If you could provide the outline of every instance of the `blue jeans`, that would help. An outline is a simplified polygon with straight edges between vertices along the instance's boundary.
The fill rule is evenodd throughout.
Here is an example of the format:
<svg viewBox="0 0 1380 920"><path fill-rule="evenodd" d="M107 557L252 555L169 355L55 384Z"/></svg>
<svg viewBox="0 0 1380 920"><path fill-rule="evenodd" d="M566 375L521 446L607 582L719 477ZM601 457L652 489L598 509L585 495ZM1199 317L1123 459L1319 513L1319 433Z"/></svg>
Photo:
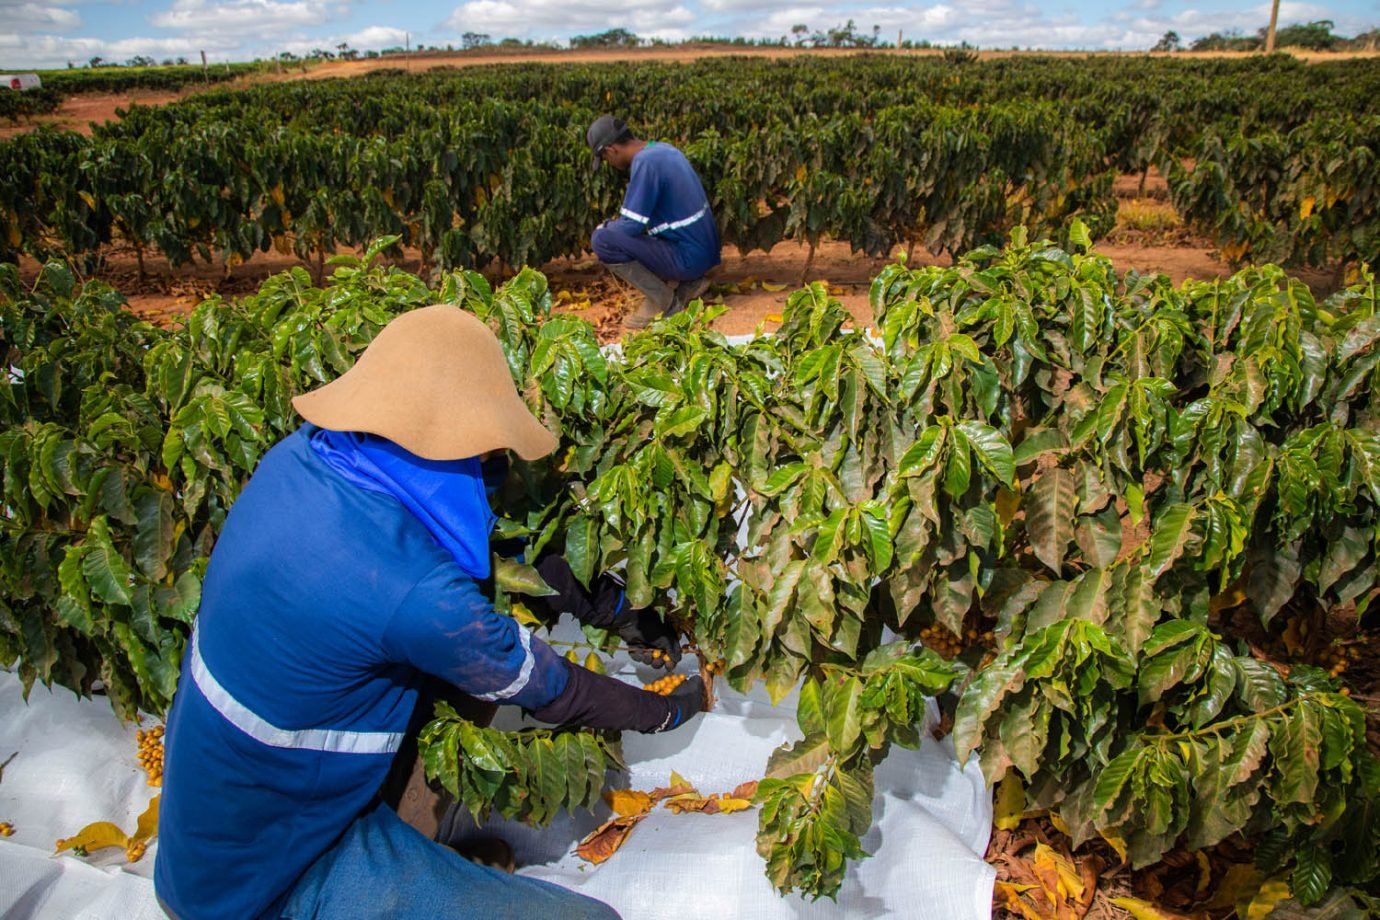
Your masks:
<svg viewBox="0 0 1380 920"><path fill-rule="evenodd" d="M693 280L703 275L703 271L693 273L680 263L673 246L668 242L655 236L645 235L635 236L601 226L593 231L591 239L592 249L601 262L609 265L634 261L639 262L665 281L682 281Z"/></svg>
<svg viewBox="0 0 1380 920"><path fill-rule="evenodd" d="M380 803L367 810L348 828L340 841L310 866L281 904L282 920L412 920L467 920L532 920L537 917L564 920L618 920L618 914L607 905L546 882L512 875L468 861L453 851L431 841L403 822L392 809Z"/></svg>

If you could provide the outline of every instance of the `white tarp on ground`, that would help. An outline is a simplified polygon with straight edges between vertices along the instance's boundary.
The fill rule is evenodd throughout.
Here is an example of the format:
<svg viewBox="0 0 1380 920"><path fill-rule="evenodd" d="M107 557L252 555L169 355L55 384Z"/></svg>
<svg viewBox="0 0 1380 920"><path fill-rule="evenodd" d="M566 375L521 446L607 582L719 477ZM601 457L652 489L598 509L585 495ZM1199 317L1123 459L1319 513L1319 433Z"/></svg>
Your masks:
<svg viewBox="0 0 1380 920"><path fill-rule="evenodd" d="M836 902L778 897L765 877L763 862L755 851L756 809L729 815L674 814L660 808L637 826L624 846L606 863L594 867L573 856L574 844L609 816L607 809L560 818L541 832L495 819L484 830L513 844L523 874L553 881L609 903L628 920L816 918L916 918L920 920L974 920L989 918L994 872L982 859L991 826L991 799L975 763L960 771L948 742L936 742L926 734L920 751L895 749L875 773L874 825L862 842L871 857L852 865ZM161 917L150 882L156 843L138 864L125 866L123 852L103 850L89 859L50 856L55 838L70 836L91 821L110 820L132 831L152 792L135 760L135 727L120 725L105 700L79 701L69 691L36 688L25 706L16 676L0 672L0 759L19 752L0 780L0 820L14 824L15 836L0 840L0 916L10 920L130 920ZM673 769L705 794L727 792L743 781L760 778L772 749L799 736L792 698L773 708L760 690L744 698L720 682L717 707L681 729L657 736L623 735L630 787L647 790L666 785ZM635 666L620 656L616 669L631 681Z"/></svg>

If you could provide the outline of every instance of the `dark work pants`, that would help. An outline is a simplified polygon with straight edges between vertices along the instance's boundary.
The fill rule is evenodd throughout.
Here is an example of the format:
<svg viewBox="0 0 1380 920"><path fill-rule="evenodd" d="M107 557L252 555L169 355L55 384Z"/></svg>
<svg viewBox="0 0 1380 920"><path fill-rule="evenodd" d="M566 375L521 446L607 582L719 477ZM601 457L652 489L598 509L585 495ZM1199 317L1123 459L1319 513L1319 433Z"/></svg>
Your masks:
<svg viewBox="0 0 1380 920"><path fill-rule="evenodd" d="M704 273L691 273L681 265L671 244L660 238L647 235L632 236L616 230L600 227L592 233L592 247L596 255L604 264L615 264L637 261L665 281L681 281L694 280Z"/></svg>

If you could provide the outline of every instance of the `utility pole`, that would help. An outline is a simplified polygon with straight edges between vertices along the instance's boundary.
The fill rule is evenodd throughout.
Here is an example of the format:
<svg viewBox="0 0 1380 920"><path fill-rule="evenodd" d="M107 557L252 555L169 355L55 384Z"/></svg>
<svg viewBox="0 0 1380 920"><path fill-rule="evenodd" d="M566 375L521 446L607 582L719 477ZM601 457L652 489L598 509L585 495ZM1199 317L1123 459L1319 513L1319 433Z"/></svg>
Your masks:
<svg viewBox="0 0 1380 920"><path fill-rule="evenodd" d="M1273 53L1275 49L1276 31L1280 2L1280 0L1273 0L1271 14L1266 36L1264 52L1267 54Z"/></svg>
<svg viewBox="0 0 1380 920"><path fill-rule="evenodd" d="M410 55L410 32L405 33L405 53Z"/></svg>
<svg viewBox="0 0 1380 920"><path fill-rule="evenodd" d="M203 74L204 80L209 86L209 72L206 54L203 49L200 53L203 66Z"/></svg>

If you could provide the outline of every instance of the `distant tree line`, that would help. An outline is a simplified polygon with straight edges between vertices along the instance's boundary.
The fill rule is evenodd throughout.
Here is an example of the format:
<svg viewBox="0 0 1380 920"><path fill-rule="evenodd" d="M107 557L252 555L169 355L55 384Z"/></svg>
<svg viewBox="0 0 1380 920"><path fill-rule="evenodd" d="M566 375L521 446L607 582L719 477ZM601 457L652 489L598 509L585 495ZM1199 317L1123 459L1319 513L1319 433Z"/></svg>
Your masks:
<svg viewBox="0 0 1380 920"><path fill-rule="evenodd" d="M1351 38L1336 34L1333 30L1336 24L1330 20L1319 20L1307 23L1296 23L1276 30L1276 48L1296 48L1317 51L1375 50L1380 46L1380 29L1373 29ZM1254 35L1248 35L1234 29L1217 32L1198 38L1185 47L1178 33L1172 30L1165 33L1150 50L1154 52L1197 51L1258 51L1264 49L1267 29L1261 27Z"/></svg>

